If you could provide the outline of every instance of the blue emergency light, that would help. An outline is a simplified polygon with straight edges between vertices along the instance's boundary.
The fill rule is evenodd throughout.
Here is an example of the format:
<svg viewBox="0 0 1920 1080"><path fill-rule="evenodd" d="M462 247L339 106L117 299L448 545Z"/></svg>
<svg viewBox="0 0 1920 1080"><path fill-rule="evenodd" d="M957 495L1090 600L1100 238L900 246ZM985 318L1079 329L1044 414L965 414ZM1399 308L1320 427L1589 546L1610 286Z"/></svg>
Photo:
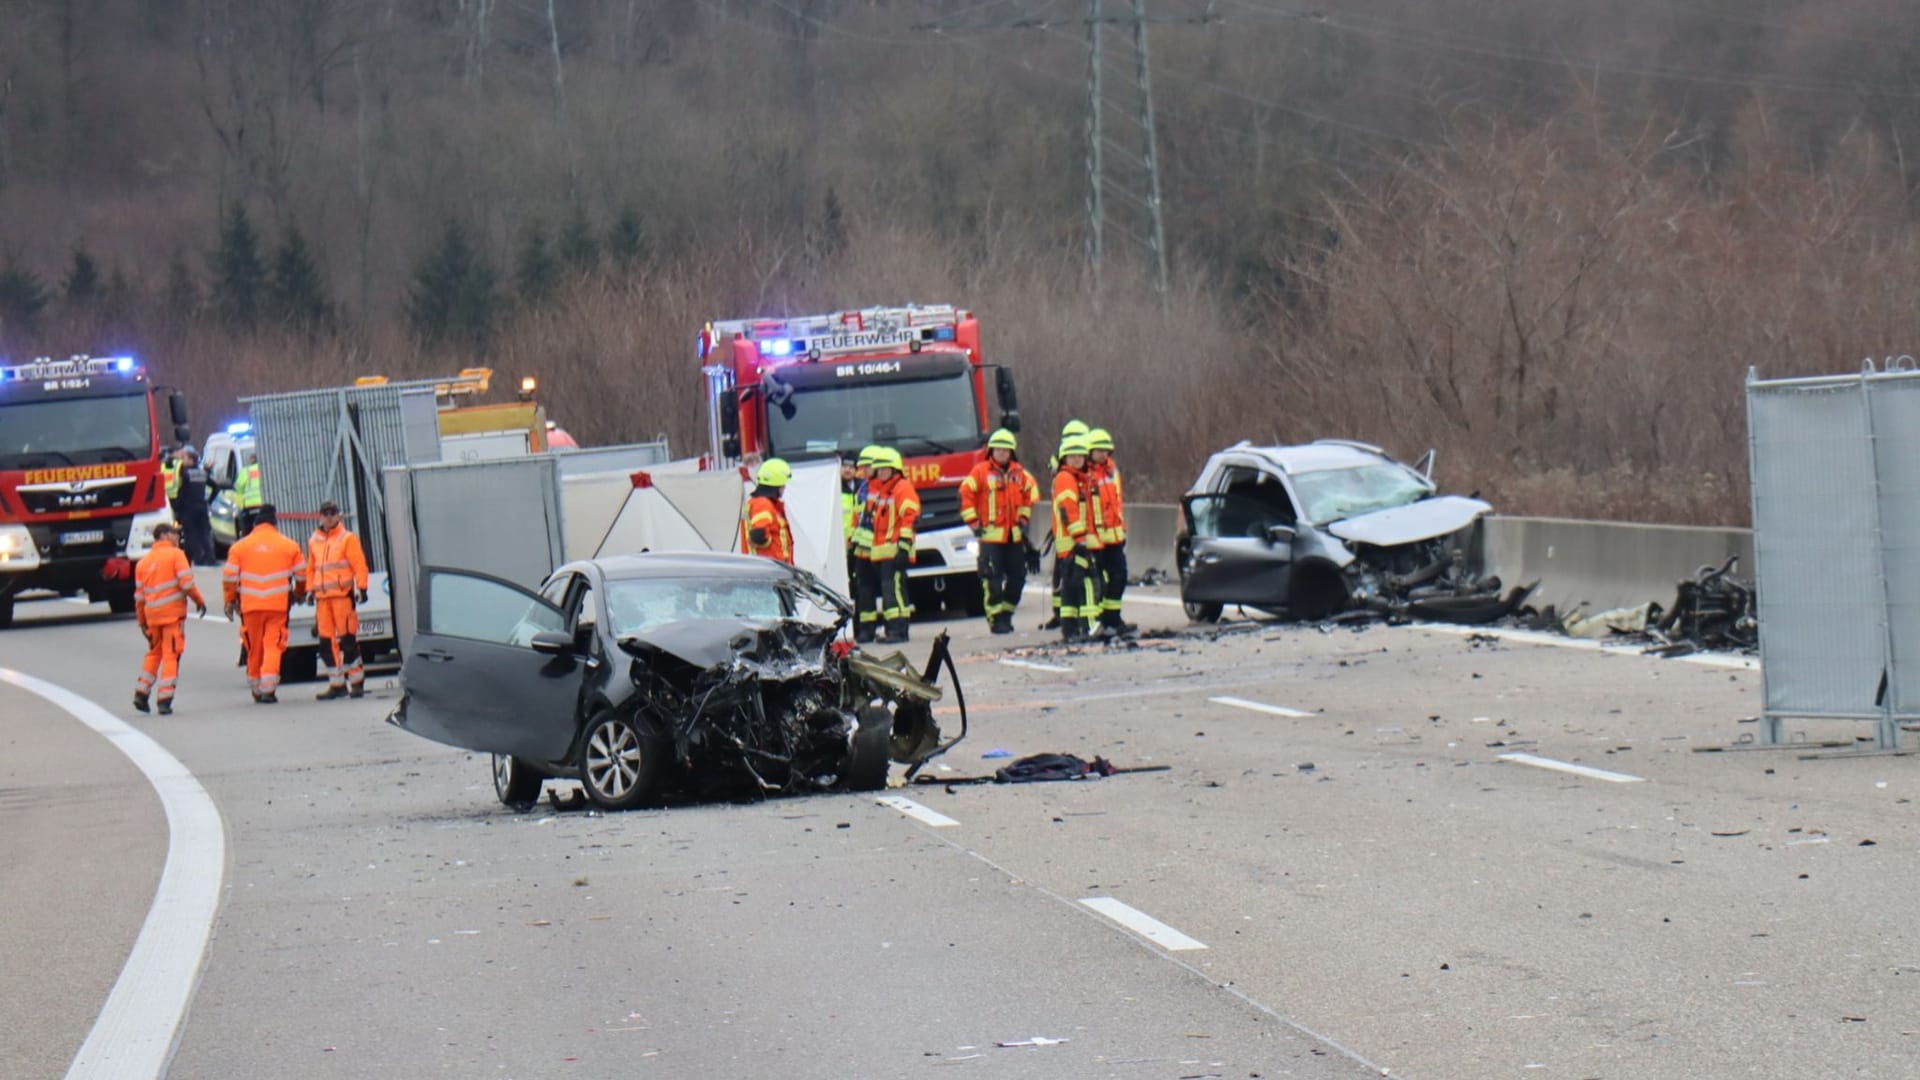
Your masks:
<svg viewBox="0 0 1920 1080"><path fill-rule="evenodd" d="M955 327L950 326L936 328L934 334L934 340L939 341L955 341L956 333Z"/></svg>
<svg viewBox="0 0 1920 1080"><path fill-rule="evenodd" d="M114 359L114 365L116 370L121 373L125 373L129 372L134 368L135 364L133 359L126 357L122 357Z"/></svg>
<svg viewBox="0 0 1920 1080"><path fill-rule="evenodd" d="M794 351L795 342L789 339L775 339L765 343L764 350L768 355L782 357L791 355Z"/></svg>
<svg viewBox="0 0 1920 1080"><path fill-rule="evenodd" d="M229 424L225 430L229 435L241 435L250 433L251 429L251 424L247 421L236 421Z"/></svg>

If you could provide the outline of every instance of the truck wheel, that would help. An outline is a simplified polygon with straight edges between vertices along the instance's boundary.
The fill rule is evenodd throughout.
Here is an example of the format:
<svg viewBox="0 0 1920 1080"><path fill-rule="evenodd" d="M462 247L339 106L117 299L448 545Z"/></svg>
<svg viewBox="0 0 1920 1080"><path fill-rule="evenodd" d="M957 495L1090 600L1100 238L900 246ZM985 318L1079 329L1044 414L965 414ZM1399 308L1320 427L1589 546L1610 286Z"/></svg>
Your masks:
<svg viewBox="0 0 1920 1080"><path fill-rule="evenodd" d="M288 683L313 681L318 677L319 665L319 654L317 648L290 648L284 651L281 660L281 681Z"/></svg>
<svg viewBox="0 0 1920 1080"><path fill-rule="evenodd" d="M501 802L516 812L525 814L537 803L547 775L521 759L505 755L492 754L492 766L495 790Z"/></svg>
<svg viewBox="0 0 1920 1080"><path fill-rule="evenodd" d="M893 729L893 715L882 705L870 704L859 712L859 729L855 732L844 772L843 786L852 791L868 791L883 790L886 786L891 763L891 748Z"/></svg>
<svg viewBox="0 0 1920 1080"><path fill-rule="evenodd" d="M590 721L582 742L579 771L584 791L593 803L607 809L624 810L659 802L668 749L665 740L640 729L630 720L611 714L601 714Z"/></svg>
<svg viewBox="0 0 1920 1080"><path fill-rule="evenodd" d="M130 614L134 612L135 607L133 590L131 586L124 589L115 588L105 594L105 598L111 613L118 615Z"/></svg>
<svg viewBox="0 0 1920 1080"><path fill-rule="evenodd" d="M986 600L983 581L979 574L967 575L960 587L964 602L966 616L977 618L984 617L986 609Z"/></svg>

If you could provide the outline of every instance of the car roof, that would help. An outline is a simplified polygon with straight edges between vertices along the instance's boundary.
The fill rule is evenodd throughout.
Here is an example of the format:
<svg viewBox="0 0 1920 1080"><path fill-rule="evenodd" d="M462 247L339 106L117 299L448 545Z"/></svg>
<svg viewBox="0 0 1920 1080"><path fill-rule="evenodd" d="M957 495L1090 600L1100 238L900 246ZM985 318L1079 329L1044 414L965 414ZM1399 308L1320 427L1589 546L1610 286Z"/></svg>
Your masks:
<svg viewBox="0 0 1920 1080"><path fill-rule="evenodd" d="M1242 453L1262 458L1283 472L1290 474L1373 465L1394 460L1383 451L1352 443L1323 441L1304 445L1257 447L1247 443L1239 444L1222 453Z"/></svg>
<svg viewBox="0 0 1920 1080"><path fill-rule="evenodd" d="M570 563L556 571L581 570L590 565L599 569L603 576L611 580L694 577L705 578L725 577L774 581L786 580L794 576L791 568L763 557L729 553L685 551L681 552L653 552L602 557Z"/></svg>

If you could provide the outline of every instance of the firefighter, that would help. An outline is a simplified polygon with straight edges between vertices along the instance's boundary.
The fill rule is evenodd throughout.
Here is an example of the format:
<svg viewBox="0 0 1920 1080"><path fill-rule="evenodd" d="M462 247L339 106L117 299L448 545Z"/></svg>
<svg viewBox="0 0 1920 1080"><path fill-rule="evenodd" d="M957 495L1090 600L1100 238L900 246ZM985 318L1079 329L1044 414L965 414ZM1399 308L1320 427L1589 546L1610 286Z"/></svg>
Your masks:
<svg viewBox="0 0 1920 1080"><path fill-rule="evenodd" d="M1112 458L1114 444L1110 432L1096 427L1088 433L1092 525L1099 547L1096 557L1097 582L1100 601L1097 632L1103 636L1115 636L1137 632L1138 627L1121 619L1121 609L1128 573L1125 551L1126 532L1122 483L1117 465Z"/></svg>
<svg viewBox="0 0 1920 1080"><path fill-rule="evenodd" d="M867 504L873 523L873 537L868 559L878 580L880 613L888 643L903 643L910 639L909 623L912 611L908 596L908 570L914 559L915 526L922 507L915 488L904 474L904 462L898 450L881 447L868 488Z"/></svg>
<svg viewBox="0 0 1920 1080"><path fill-rule="evenodd" d="M215 564L208 505L208 477L206 469L200 464L197 452L190 446L179 451L180 467L178 492L169 496L180 526L182 544L192 566L209 566Z"/></svg>
<svg viewBox="0 0 1920 1080"><path fill-rule="evenodd" d="M1098 598L1095 592L1093 542L1088 504L1087 439L1083 434L1064 439L1060 447L1060 468L1055 474L1052 495L1053 529L1057 564L1060 568L1061 583L1056 597L1060 604L1058 620L1064 641L1075 642L1086 639L1088 612L1098 613Z"/></svg>
<svg viewBox="0 0 1920 1080"><path fill-rule="evenodd" d="M1051 572L1051 595L1052 617L1038 628L1044 631L1061 628L1061 591L1064 568L1061 551L1056 546ZM1076 436L1085 436L1090 429L1085 423L1077 419L1071 419L1062 427L1061 442L1062 450L1050 458L1048 465L1050 475L1058 475L1066 441Z"/></svg>
<svg viewBox="0 0 1920 1080"><path fill-rule="evenodd" d="M745 535L747 553L761 556L791 565L794 559L792 535L783 500L784 488L791 480L791 468L782 458L770 458L761 464L756 475L757 486L753 489L746 507L747 517Z"/></svg>
<svg viewBox="0 0 1920 1080"><path fill-rule="evenodd" d="M232 546L222 575L226 614L241 621L249 685L256 704L276 704L281 660L288 641L287 621L290 604L304 594L307 561L297 543L278 532L276 507L263 503L255 509L251 531Z"/></svg>
<svg viewBox="0 0 1920 1080"><path fill-rule="evenodd" d="M178 675L179 661L185 646L184 622L189 599L203 618L209 609L196 584L186 556L177 545L178 528L173 522L163 522L153 528L154 546L134 567L136 620L149 645L133 697L133 708L142 713L149 712L150 696L160 715L171 715Z"/></svg>
<svg viewBox="0 0 1920 1080"><path fill-rule="evenodd" d="M1026 572L1026 535L1038 493L1037 483L1017 459L1017 441L1013 432L1003 427L989 437L986 456L976 464L960 486L961 517L979 541L978 567L984 593L986 615L992 634L1013 633L1013 615L1023 595Z"/></svg>
<svg viewBox="0 0 1920 1080"><path fill-rule="evenodd" d="M881 617L880 588L881 577L879 567L871 558L874 529L872 509L868 499L874 466L885 454L884 448L869 444L860 451L855 467L858 484L855 493L857 512L850 535L851 583L856 608L855 639L856 643L869 643L875 640L877 626Z"/></svg>
<svg viewBox="0 0 1920 1080"><path fill-rule="evenodd" d="M331 658L328 689L316 695L318 700L364 697L364 668L357 638L359 623L356 604L367 603L369 581L368 566L359 537L344 526L338 505L330 499L319 506L320 524L308 541L305 583L308 597L315 605L316 631Z"/></svg>

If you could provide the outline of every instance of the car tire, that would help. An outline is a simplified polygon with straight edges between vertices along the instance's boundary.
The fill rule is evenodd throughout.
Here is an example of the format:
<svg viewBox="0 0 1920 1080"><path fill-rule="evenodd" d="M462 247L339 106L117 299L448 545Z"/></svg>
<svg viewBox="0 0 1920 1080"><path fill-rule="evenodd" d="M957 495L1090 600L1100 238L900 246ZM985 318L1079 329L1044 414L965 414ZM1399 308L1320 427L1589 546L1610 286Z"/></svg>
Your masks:
<svg viewBox="0 0 1920 1080"><path fill-rule="evenodd" d="M599 715L590 721L582 737L579 759L579 779L588 798L603 809L620 810L658 804L668 749L664 740L638 727L632 719L608 713Z"/></svg>
<svg viewBox="0 0 1920 1080"><path fill-rule="evenodd" d="M547 774L522 759L494 753L491 757L496 794L502 803L516 812L523 813L533 808L538 802Z"/></svg>
<svg viewBox="0 0 1920 1080"><path fill-rule="evenodd" d="M283 683L311 682L318 678L319 671L319 651L317 647L288 648L282 655L280 676Z"/></svg>
<svg viewBox="0 0 1920 1080"><path fill-rule="evenodd" d="M1182 604L1185 614L1192 623L1217 623L1223 614L1224 604L1191 601L1186 598L1190 552L1190 542L1188 536L1182 535L1176 538L1176 564L1179 574Z"/></svg>
<svg viewBox="0 0 1920 1080"><path fill-rule="evenodd" d="M1339 613L1347 606L1348 596L1344 581L1337 571L1323 564L1312 564L1299 569L1290 585L1290 601L1287 612L1291 618L1307 621L1318 621L1330 618Z"/></svg>
<svg viewBox="0 0 1920 1080"><path fill-rule="evenodd" d="M854 791L885 790L892 762L893 717L884 706L871 704L861 710L858 729L854 735L844 773L844 787Z"/></svg>

